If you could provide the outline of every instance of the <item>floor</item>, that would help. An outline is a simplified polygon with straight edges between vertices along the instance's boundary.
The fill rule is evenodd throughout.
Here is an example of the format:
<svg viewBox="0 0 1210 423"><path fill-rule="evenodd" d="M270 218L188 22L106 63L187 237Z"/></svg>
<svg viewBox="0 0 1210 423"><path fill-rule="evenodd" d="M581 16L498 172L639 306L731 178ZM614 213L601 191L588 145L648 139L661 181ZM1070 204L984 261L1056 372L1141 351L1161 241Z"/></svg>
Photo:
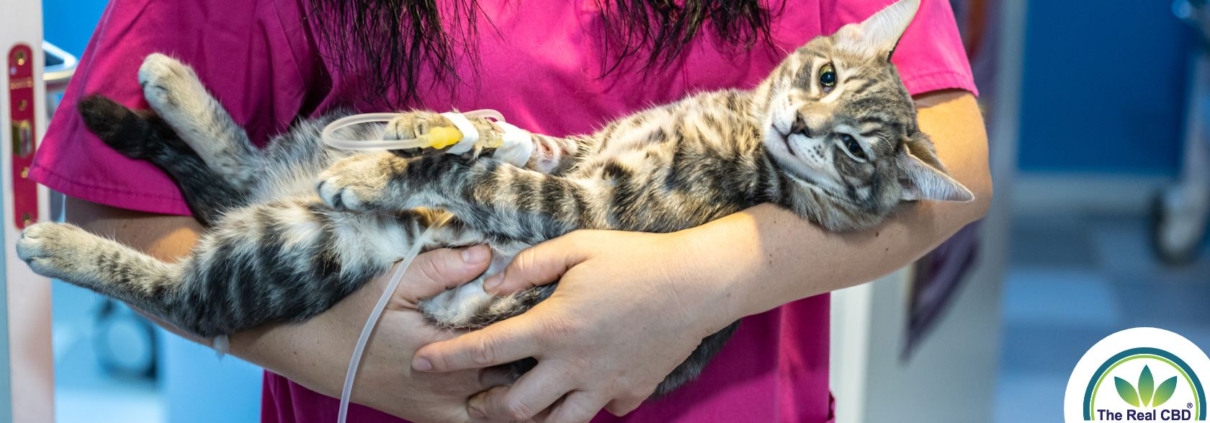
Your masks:
<svg viewBox="0 0 1210 423"><path fill-rule="evenodd" d="M1107 335L1126 328L1144 326L1159 327L1179 333L1210 352L1210 263L1210 251L1206 251L1192 264L1180 268L1167 267L1156 262L1149 246L1147 220L1135 217L1105 216L1066 217L1018 218L1014 222L1010 264L1004 287L1003 308L1004 325L1000 377L997 396L996 423L1034 422L1039 423L1062 422L1062 402L1067 381L1075 365L1088 348Z"/></svg>
<svg viewBox="0 0 1210 423"><path fill-rule="evenodd" d="M56 422L61 423L158 423L166 421L166 400L154 380L111 376L104 372L99 365L93 343L94 318L101 303L100 297L92 292L55 280L52 287L53 305L53 349L55 357L56 393Z"/></svg>
<svg viewBox="0 0 1210 423"><path fill-rule="evenodd" d="M262 372L260 368L232 357L220 358L212 350L159 330L154 341L159 369L157 380L114 375L103 371L98 361L94 336L97 312L102 303L101 297L91 292L55 280L52 287L53 303L53 320L56 387L56 423L164 423L206 423L220 421L231 423L254 423L259 421ZM129 336L110 338L128 353L148 344ZM129 310L119 312L124 316L134 316Z"/></svg>

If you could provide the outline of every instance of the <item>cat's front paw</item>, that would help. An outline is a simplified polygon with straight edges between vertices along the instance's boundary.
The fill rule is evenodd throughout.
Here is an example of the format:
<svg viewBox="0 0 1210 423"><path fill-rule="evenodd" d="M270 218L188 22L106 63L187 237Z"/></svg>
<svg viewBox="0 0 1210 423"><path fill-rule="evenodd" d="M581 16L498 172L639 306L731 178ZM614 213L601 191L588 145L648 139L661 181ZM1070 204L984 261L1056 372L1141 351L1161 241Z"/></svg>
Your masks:
<svg viewBox="0 0 1210 423"><path fill-rule="evenodd" d="M388 122L383 138L387 140L412 140L429 134L435 127L456 128L455 124L443 114L426 111L413 111L404 113ZM480 118L469 121L476 131L477 141L468 149L458 149L449 145L440 148L447 153L461 156L467 159L473 159L479 157L486 148L498 148L501 143L501 135L492 122L485 118ZM396 152L407 157L412 151Z"/></svg>
<svg viewBox="0 0 1210 423"><path fill-rule="evenodd" d="M75 280L82 276L79 267L92 261L87 257L88 251L95 251L91 246L95 244L96 237L74 225L57 223L42 222L26 227L16 245L16 250L19 258L27 263L35 273L47 277L66 280Z"/></svg>
<svg viewBox="0 0 1210 423"><path fill-rule="evenodd" d="M316 188L318 194L326 205L336 210L365 211L383 209L388 205L383 201L389 197L389 184L393 176L402 172L407 162L388 153L372 153L352 156L339 161L320 174Z"/></svg>
<svg viewBox="0 0 1210 423"><path fill-rule="evenodd" d="M383 138L387 140L411 140L428 134L432 128L439 127L450 127L454 124L441 114L427 111L414 111L402 114L388 122Z"/></svg>

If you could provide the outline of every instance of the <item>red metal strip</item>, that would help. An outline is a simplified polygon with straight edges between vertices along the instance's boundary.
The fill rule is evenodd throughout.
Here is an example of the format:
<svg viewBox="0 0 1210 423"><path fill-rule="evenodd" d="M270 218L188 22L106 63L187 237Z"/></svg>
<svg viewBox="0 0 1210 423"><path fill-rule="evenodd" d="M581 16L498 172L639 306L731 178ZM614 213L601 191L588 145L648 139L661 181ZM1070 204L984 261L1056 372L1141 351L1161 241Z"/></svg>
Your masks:
<svg viewBox="0 0 1210 423"><path fill-rule="evenodd" d="M8 86L10 102L9 106L12 138L12 189L15 224L18 229L23 229L37 220L38 212L37 184L28 177L37 143L34 85L34 63L33 50L26 44L16 44L8 53L7 58Z"/></svg>

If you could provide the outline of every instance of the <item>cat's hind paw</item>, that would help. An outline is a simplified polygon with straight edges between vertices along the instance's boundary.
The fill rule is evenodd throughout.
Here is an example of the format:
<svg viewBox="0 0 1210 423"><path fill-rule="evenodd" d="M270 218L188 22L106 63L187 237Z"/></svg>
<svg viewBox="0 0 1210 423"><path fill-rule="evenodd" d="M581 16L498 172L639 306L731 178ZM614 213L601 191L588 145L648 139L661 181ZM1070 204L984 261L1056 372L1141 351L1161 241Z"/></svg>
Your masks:
<svg viewBox="0 0 1210 423"><path fill-rule="evenodd" d="M333 209L345 211L360 211L381 210L387 208L386 200L391 196L389 185L394 176L403 172L407 161L387 153L372 153L355 155L339 161L320 174L316 187L317 193L325 204Z"/></svg>
<svg viewBox="0 0 1210 423"><path fill-rule="evenodd" d="M145 58L138 71L138 79L146 100L157 113L171 121L175 114L197 114L206 108L205 101L209 96L193 70L177 60L160 53L153 53Z"/></svg>
<svg viewBox="0 0 1210 423"><path fill-rule="evenodd" d="M80 267L85 263L91 263L87 256L88 251L97 251L89 246L95 245L95 236L74 225L57 223L41 222L25 228L16 245L16 250L19 258L27 263L35 273L47 277L66 280L75 280L82 275Z"/></svg>

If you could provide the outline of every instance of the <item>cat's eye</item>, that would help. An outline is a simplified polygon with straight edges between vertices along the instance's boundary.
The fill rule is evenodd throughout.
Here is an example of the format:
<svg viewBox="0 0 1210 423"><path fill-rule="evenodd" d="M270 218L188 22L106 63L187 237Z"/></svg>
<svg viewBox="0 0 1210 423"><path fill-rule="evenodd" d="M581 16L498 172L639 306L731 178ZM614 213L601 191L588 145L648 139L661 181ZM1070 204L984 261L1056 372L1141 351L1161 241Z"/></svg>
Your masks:
<svg viewBox="0 0 1210 423"><path fill-rule="evenodd" d="M832 64L828 63L821 68L819 74L819 82L824 92L831 92L836 85L837 81L837 75Z"/></svg>
<svg viewBox="0 0 1210 423"><path fill-rule="evenodd" d="M851 156L861 161L868 161L868 158L865 152L861 147L857 140L852 136L844 133L841 137L844 147Z"/></svg>

